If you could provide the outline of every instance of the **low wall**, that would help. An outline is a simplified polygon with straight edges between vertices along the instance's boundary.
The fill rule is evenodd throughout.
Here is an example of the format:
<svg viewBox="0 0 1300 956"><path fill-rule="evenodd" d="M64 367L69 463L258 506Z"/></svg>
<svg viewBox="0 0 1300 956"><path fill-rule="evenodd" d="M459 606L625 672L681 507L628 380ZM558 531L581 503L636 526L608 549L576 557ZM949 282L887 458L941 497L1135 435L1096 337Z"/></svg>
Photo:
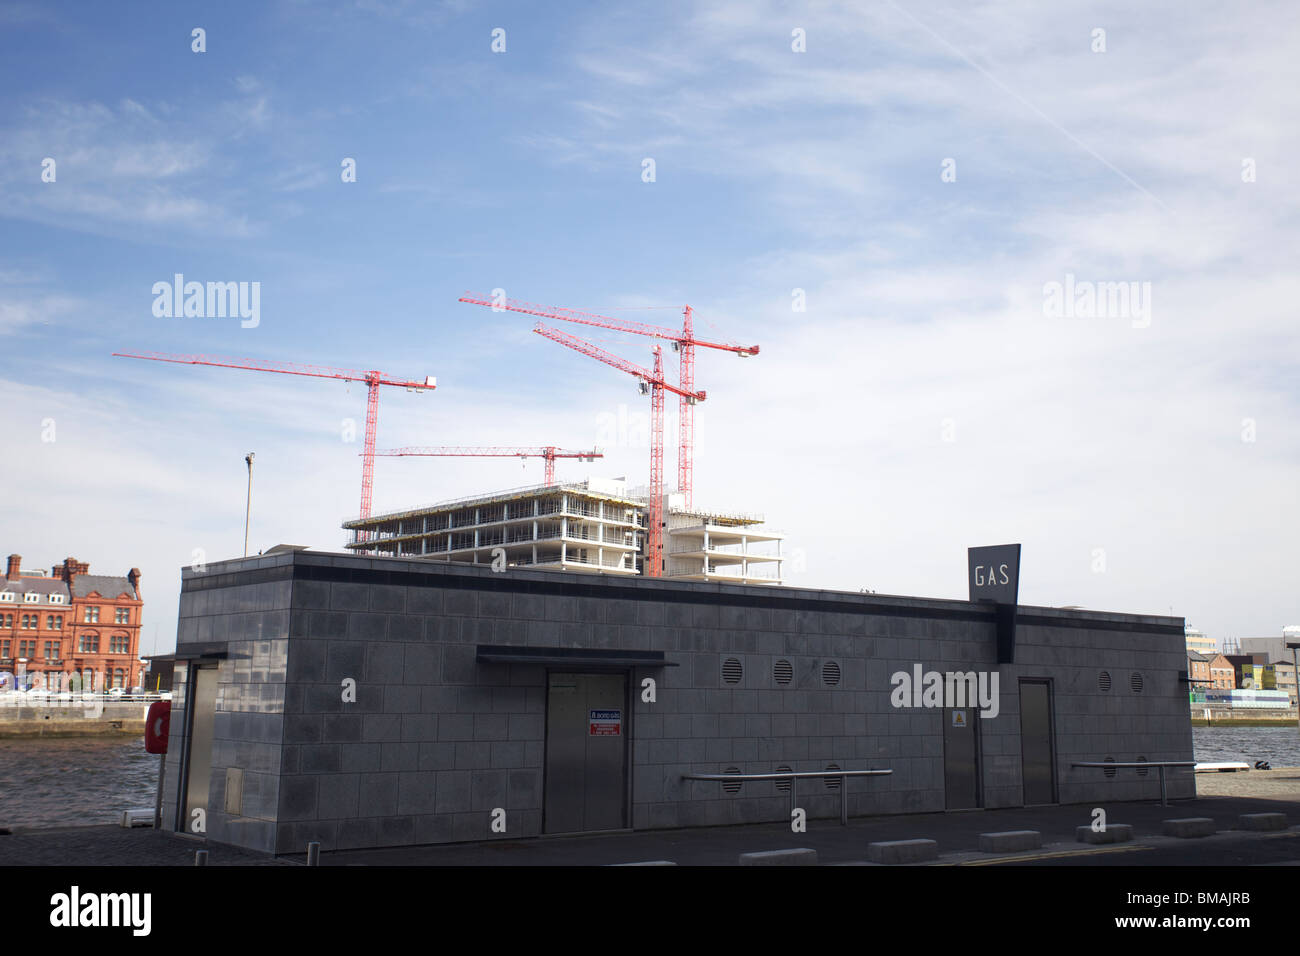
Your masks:
<svg viewBox="0 0 1300 956"><path fill-rule="evenodd" d="M104 702L96 699L85 701L61 701L35 705L28 704L14 705L0 701L0 739L17 737L58 736L143 735L148 704Z"/></svg>

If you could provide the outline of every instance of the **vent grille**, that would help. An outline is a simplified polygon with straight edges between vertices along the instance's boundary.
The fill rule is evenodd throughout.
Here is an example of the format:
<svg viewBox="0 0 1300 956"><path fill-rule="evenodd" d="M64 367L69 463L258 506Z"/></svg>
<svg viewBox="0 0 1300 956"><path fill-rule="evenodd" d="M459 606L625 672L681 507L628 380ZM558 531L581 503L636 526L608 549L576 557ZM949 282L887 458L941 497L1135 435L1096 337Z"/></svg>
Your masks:
<svg viewBox="0 0 1300 956"><path fill-rule="evenodd" d="M1145 767L1140 767L1136 769L1137 775L1143 777L1147 776L1149 769ZM1139 756L1136 762L1146 763L1148 759L1144 756Z"/></svg>
<svg viewBox="0 0 1300 956"><path fill-rule="evenodd" d="M774 662L774 678L777 684L786 685L792 682L793 676L793 667L790 661L782 659Z"/></svg>
<svg viewBox="0 0 1300 956"><path fill-rule="evenodd" d="M1108 778L1114 778L1116 773L1116 769L1112 767L1103 769L1104 776ZM1104 757L1104 762L1109 763L1115 763L1115 758L1110 756Z"/></svg>
<svg viewBox="0 0 1300 956"><path fill-rule="evenodd" d="M735 782L722 782L722 788L724 793L733 794L739 793L743 782L737 781ZM738 775L742 772L737 768L733 767L729 767L722 772L725 774L733 774Z"/></svg>
<svg viewBox="0 0 1300 956"><path fill-rule="evenodd" d="M825 684L829 686L835 686L840 682L841 674L838 663L831 661L823 663L822 672L822 678Z"/></svg>
<svg viewBox="0 0 1300 956"><path fill-rule="evenodd" d="M1102 670L1098 676L1098 681L1099 689L1104 693L1109 693L1111 688L1111 676L1108 671Z"/></svg>
<svg viewBox="0 0 1300 956"><path fill-rule="evenodd" d="M1138 694L1142 692L1144 684L1142 675L1138 672L1133 672L1130 677L1130 683L1133 693Z"/></svg>
<svg viewBox="0 0 1300 956"><path fill-rule="evenodd" d="M825 787L829 790L836 791L840 789L842 782L841 778L837 777L823 777ZM829 771L837 771L841 769L836 763L829 763L825 769Z"/></svg>
<svg viewBox="0 0 1300 956"><path fill-rule="evenodd" d="M789 792L792 784L792 780L775 780L776 789L780 792ZM792 772L792 768L785 765L777 767L774 772L781 773L788 772Z"/></svg>
<svg viewBox="0 0 1300 956"><path fill-rule="evenodd" d="M723 662L722 669L722 674L724 682L728 684L736 684L740 682L743 676L743 668L740 660L733 658L728 658Z"/></svg>

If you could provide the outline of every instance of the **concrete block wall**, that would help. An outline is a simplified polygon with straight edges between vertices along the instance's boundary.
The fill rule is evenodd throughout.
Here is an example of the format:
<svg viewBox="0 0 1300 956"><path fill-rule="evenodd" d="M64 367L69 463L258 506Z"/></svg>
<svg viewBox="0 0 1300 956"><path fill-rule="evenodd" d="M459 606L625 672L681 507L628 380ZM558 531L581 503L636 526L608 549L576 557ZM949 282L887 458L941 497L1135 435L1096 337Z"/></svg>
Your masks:
<svg viewBox="0 0 1300 956"><path fill-rule="evenodd" d="M683 772L892 768L893 776L848 781L851 814L944 809L942 710L891 707L891 675L920 663L926 671L999 671L999 716L980 720L985 806L1021 805L1018 678L1047 678L1053 683L1059 797L1063 803L1151 798L1158 794L1157 774L1070 769L1074 760L1191 759L1191 733L1182 684L1182 621L1022 607L1016 664L994 665L993 620L988 609L964 602L519 571L504 572L407 560L301 553L213 566L203 591L182 597L182 635L196 642L224 639L243 653L269 639L286 647L281 691L269 691L257 718L281 721L278 746L272 723L239 723L248 690L222 695L210 808L221 808L225 768L245 762L245 804L262 815L237 821L209 812L211 838L290 853L317 839L327 849L491 839L491 810L507 809L507 839L541 833L545 742L546 667L476 662L481 644L662 651L673 667L634 669L630 675L631 825L640 828L787 820L790 797L773 782L748 782L730 794L719 783L681 780ZM811 818L839 816L839 792L818 779L798 782L799 802ZM220 665L223 692L259 669L232 661ZM646 676L657 681L657 702L643 702L638 691ZM1097 686L1101 669L1112 676L1109 694ZM778 681L778 662L789 662L789 682ZM355 701L343 700L347 680L355 681ZM1129 685L1133 672L1143 675L1140 694Z"/></svg>
<svg viewBox="0 0 1300 956"><path fill-rule="evenodd" d="M288 652L289 601L291 590L292 555L238 561L240 567L278 574L281 579L246 583L217 569L232 564L185 570L179 608L177 650L179 656L206 651L222 655L205 662L217 664L217 674L210 784L204 824L208 839L273 852L278 809ZM188 682L191 668L206 661L178 660L175 672L163 801L164 828L193 832L193 819L179 820L186 725L188 720ZM240 814L225 813L227 769L241 770Z"/></svg>

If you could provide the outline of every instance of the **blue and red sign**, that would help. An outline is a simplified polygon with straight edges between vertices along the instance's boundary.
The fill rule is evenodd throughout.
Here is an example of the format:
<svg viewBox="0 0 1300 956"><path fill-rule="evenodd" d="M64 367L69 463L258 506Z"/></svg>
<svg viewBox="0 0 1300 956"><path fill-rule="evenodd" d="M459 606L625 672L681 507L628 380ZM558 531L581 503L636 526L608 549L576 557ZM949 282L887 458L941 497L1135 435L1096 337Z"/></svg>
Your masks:
<svg viewBox="0 0 1300 956"><path fill-rule="evenodd" d="M589 710L589 736L621 736L621 710Z"/></svg>

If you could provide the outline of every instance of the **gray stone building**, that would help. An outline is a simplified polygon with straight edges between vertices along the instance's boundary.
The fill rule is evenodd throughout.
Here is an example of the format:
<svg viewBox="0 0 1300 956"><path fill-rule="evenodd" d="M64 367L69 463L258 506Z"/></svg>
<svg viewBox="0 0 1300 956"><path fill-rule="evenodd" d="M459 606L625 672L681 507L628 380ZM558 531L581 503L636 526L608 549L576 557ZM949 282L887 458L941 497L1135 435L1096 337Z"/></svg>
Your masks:
<svg viewBox="0 0 1300 956"><path fill-rule="evenodd" d="M335 849L530 837L546 833L789 820L788 782L714 782L683 779L683 774L891 769L891 776L800 780L796 796L810 819L839 817L841 785L854 815L1053 803L1104 803L1159 797L1155 771L1074 769L1073 761L1192 760L1183 619L1020 606L1014 663L997 664L993 607L964 601L559 573L302 551L222 562L183 572L172 718L164 792L164 827L205 833L209 840L273 852L301 851L310 840ZM1191 773L1170 773L1170 796L1194 795ZM948 672L969 676L969 700L938 691L965 689L964 677L933 683Z"/></svg>

